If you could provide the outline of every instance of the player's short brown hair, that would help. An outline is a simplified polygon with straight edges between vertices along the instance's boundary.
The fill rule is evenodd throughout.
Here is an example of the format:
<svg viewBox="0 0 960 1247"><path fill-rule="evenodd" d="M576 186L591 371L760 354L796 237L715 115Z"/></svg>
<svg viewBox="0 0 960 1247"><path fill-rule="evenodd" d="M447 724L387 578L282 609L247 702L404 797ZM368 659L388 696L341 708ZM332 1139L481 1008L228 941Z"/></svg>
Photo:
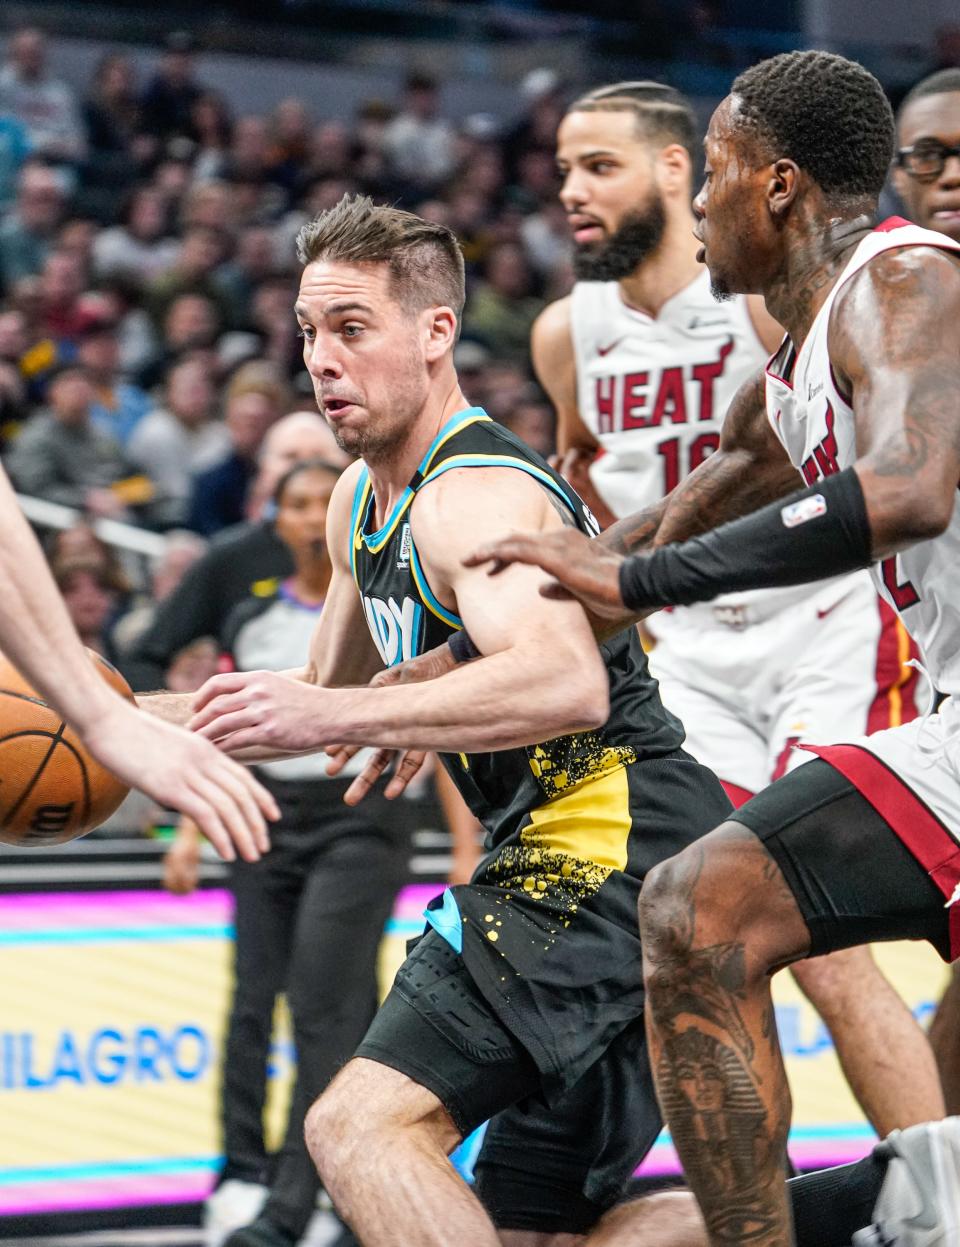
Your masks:
<svg viewBox="0 0 960 1247"><path fill-rule="evenodd" d="M345 196L332 208L322 213L302 227L297 237L297 256L304 265L320 260L348 263L386 263L389 267L392 290L399 303L416 313L432 306L449 306L460 320L465 298L464 260L455 235L446 227L393 207L375 204L368 195Z"/></svg>

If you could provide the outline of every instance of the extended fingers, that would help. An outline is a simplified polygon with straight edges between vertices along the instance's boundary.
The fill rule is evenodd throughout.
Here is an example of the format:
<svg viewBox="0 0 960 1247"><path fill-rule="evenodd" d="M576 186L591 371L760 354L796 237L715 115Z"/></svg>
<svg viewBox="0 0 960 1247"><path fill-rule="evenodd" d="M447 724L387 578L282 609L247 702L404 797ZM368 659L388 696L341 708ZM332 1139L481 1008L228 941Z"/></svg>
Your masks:
<svg viewBox="0 0 960 1247"><path fill-rule="evenodd" d="M488 569L490 575L496 574L516 562L539 565L549 568L550 556L546 538L541 535L533 537L518 535L514 535L482 546L462 560L465 566L474 567L489 563L494 565Z"/></svg>
<svg viewBox="0 0 960 1247"><path fill-rule="evenodd" d="M359 774L353 781L344 796L343 801L349 805L357 805L367 796L395 755L395 751L391 749L378 749L372 755Z"/></svg>
<svg viewBox="0 0 960 1247"><path fill-rule="evenodd" d="M401 795L423 766L426 756L424 751L409 750L403 754L394 774L390 779L386 787L384 795L391 800Z"/></svg>
<svg viewBox="0 0 960 1247"><path fill-rule="evenodd" d="M195 712L199 711L209 702L222 694L238 692L246 686L248 672L232 672L214 676L207 680L194 696L192 705Z"/></svg>

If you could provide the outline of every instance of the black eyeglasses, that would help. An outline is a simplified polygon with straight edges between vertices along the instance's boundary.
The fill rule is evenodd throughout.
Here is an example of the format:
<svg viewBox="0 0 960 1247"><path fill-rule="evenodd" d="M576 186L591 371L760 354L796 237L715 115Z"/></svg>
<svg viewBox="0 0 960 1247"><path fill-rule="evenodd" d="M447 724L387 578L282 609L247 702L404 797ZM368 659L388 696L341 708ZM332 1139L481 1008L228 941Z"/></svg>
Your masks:
<svg viewBox="0 0 960 1247"><path fill-rule="evenodd" d="M931 180L940 176L948 159L952 156L960 156L960 145L950 146L934 139L926 139L912 146L899 149L897 153L897 163L909 176L922 181Z"/></svg>

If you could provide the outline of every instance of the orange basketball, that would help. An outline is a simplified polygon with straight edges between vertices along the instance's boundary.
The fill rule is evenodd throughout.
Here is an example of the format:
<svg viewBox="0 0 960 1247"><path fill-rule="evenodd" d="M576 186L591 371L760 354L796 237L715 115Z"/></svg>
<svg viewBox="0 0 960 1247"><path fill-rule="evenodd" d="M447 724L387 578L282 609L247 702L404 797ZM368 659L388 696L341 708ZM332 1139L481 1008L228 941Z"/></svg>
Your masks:
<svg viewBox="0 0 960 1247"><path fill-rule="evenodd" d="M101 824L115 811L129 790L109 771L92 758L56 710L51 709L4 656L0 655L0 842L34 848L73 840ZM87 650L104 680L131 702L135 697L121 674L102 657Z"/></svg>

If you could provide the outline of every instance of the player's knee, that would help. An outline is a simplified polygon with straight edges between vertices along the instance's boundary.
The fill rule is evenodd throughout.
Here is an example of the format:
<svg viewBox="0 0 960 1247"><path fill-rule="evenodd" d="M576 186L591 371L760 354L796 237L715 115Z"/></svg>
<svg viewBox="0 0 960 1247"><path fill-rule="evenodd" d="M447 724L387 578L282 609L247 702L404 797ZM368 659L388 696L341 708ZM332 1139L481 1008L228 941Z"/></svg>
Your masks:
<svg viewBox="0 0 960 1247"><path fill-rule="evenodd" d="M645 947L660 948L675 955L692 944L694 921L698 931L722 927L735 917L736 907L732 903L731 890L724 885L725 862L711 851L709 845L697 843L670 859L655 866L645 877L639 901L639 914L641 937Z"/></svg>
<svg viewBox="0 0 960 1247"><path fill-rule="evenodd" d="M339 1189L341 1176L354 1170L365 1152L373 1154L369 1149L382 1125L382 1116L378 1110L376 1093L367 1085L362 1064L351 1060L314 1103L306 1115L304 1130L307 1147L322 1180L329 1187Z"/></svg>
<svg viewBox="0 0 960 1247"><path fill-rule="evenodd" d="M356 1144L357 1122L362 1121L365 1115L357 1112L355 1099L351 1111L349 1092L343 1093L338 1080L334 1081L309 1108L304 1125L305 1141L312 1160L324 1184L331 1188L335 1187L342 1167L349 1163L349 1156Z"/></svg>

